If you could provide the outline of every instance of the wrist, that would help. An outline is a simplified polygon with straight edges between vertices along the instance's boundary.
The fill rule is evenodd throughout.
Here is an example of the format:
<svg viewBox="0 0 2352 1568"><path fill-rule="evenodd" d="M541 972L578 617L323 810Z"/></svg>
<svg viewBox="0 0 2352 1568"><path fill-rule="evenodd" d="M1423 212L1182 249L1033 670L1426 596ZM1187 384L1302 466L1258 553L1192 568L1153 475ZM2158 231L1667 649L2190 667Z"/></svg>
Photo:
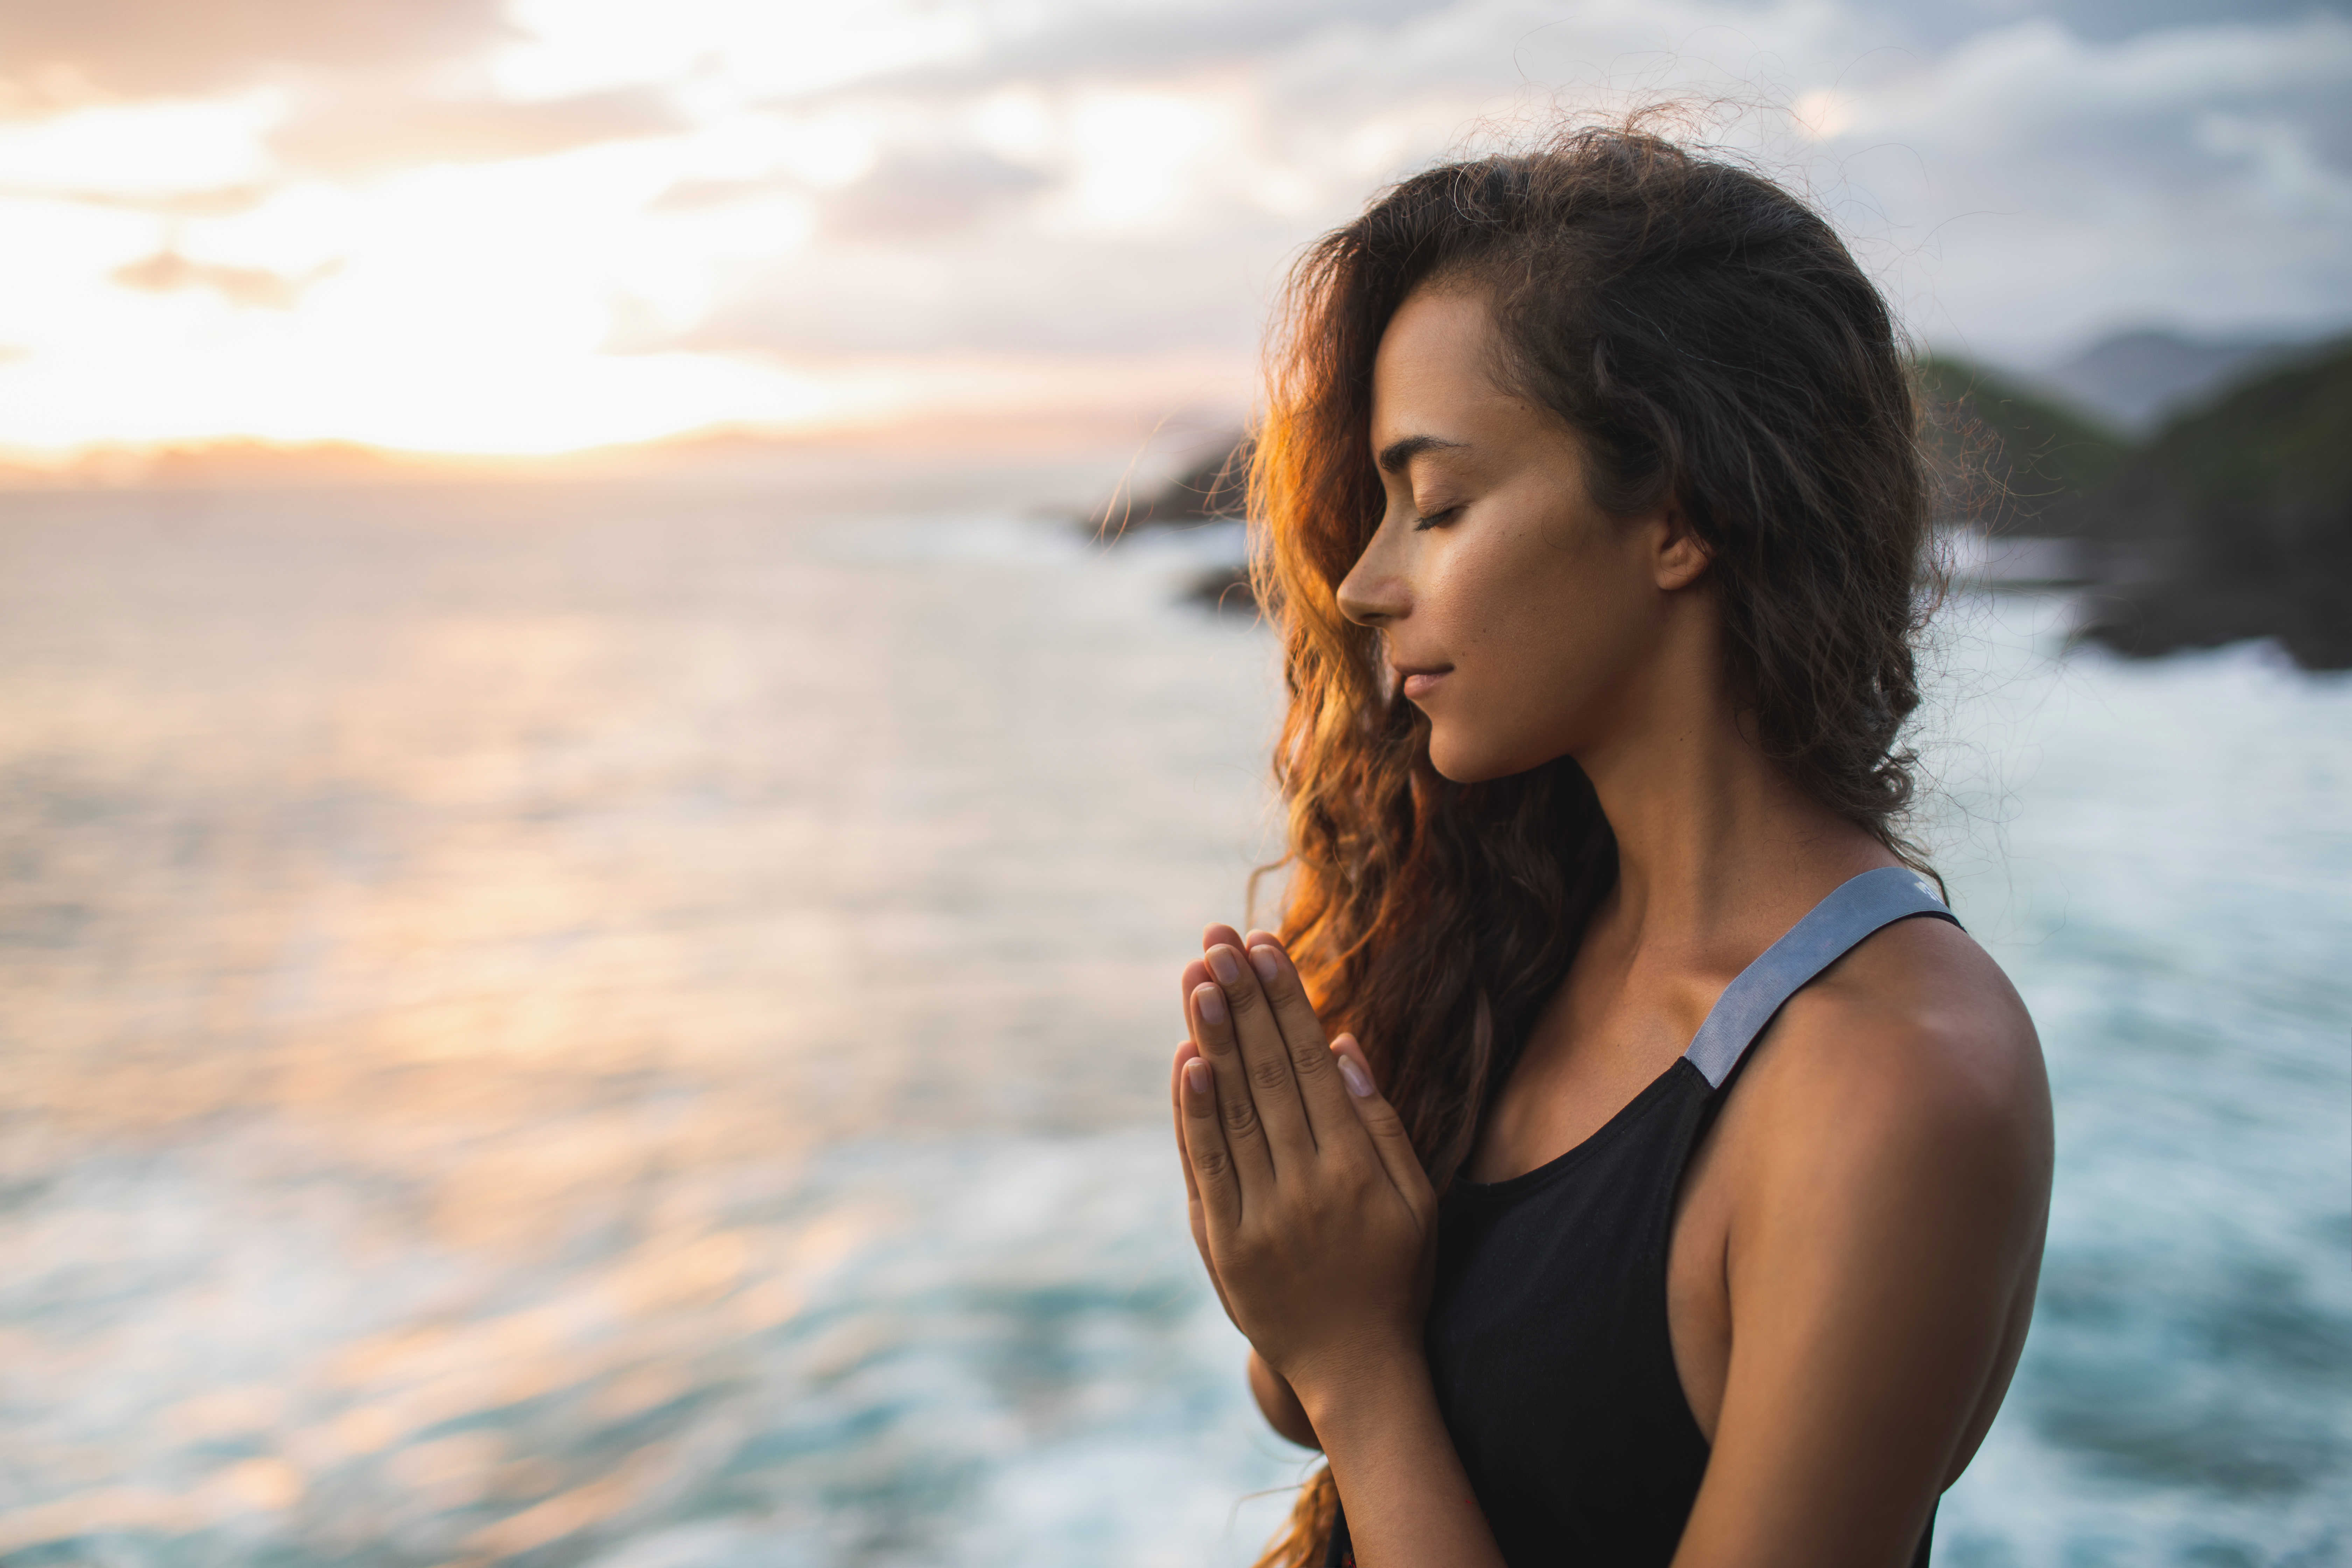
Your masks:
<svg viewBox="0 0 2352 1568"><path fill-rule="evenodd" d="M1288 1383L1253 1347L1247 1361L1247 1381L1261 1412L1276 1433L1309 1449L1321 1447L1304 1407Z"/></svg>
<svg viewBox="0 0 2352 1568"><path fill-rule="evenodd" d="M1295 1398L1328 1449L1333 1435L1366 1422L1385 1422L1402 1406L1433 1399L1433 1389L1419 1335L1407 1340L1387 1340L1344 1347L1284 1373Z"/></svg>

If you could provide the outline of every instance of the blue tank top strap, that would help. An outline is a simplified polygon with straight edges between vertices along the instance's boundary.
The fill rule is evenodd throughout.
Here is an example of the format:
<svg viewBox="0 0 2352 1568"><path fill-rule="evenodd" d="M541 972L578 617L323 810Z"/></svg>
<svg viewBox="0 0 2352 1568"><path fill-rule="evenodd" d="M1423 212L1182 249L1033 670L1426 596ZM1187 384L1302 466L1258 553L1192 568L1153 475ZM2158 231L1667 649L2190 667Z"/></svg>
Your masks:
<svg viewBox="0 0 2352 1568"><path fill-rule="evenodd" d="M1685 1055L1714 1088L1720 1088L1752 1043L1790 996L1866 937L1888 924L1911 916L1930 915L1958 924L1927 878L1906 868L1890 867L1862 873L1838 887L1746 969L1723 991Z"/></svg>

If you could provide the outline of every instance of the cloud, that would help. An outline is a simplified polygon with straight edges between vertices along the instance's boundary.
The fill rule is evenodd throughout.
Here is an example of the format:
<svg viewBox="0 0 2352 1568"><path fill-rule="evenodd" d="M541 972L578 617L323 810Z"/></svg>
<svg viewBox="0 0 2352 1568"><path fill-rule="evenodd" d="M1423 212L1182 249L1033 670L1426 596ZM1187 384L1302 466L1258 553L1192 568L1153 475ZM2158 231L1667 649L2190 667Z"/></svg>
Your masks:
<svg viewBox="0 0 2352 1568"><path fill-rule="evenodd" d="M2076 37L2094 43L2116 43L2145 33L2199 27L2222 19L2242 24L2272 24L2299 20L2315 14L2345 15L2347 8L2341 0L2230 0L2223 5L2209 0L2059 0L2040 8ZM2018 8L1992 0L1978 0L1975 8L1982 25L1990 26L2015 20Z"/></svg>
<svg viewBox="0 0 2352 1568"><path fill-rule="evenodd" d="M913 241L935 238L966 229L994 215L1019 211L1028 199L1056 183L1047 173L974 149L949 147L891 154L878 161L864 177L828 196L823 206L823 222L829 231L850 238Z"/></svg>
<svg viewBox="0 0 2352 1568"><path fill-rule="evenodd" d="M663 215L694 213L760 200L777 195L799 195L808 188L803 181L789 174L774 174L748 178L726 179L693 178L679 180L667 187L647 205L647 212Z"/></svg>
<svg viewBox="0 0 2352 1568"><path fill-rule="evenodd" d="M168 248L114 269L108 277L117 286L142 292L160 293L210 291L238 309L290 311L296 309L310 288L341 270L341 261L328 261L299 276L287 276L262 268L194 261Z"/></svg>
<svg viewBox="0 0 2352 1568"><path fill-rule="evenodd" d="M374 386L402 385L400 365L500 363L512 384L553 389L530 439L687 417L664 376L696 378L698 419L856 397L859 365L958 365L940 384L986 390L991 363L1034 386L1110 364L1228 365L1234 397L1286 259L1391 179L1435 159L1659 96L1687 99L1696 137L1728 146L1821 202L1923 336L2028 363L2126 320L2218 332L2352 321L2352 28L2342 0L865 0L825 7L724 0L0 0L17 102L120 100L0 124L0 196L19 196L0 277L0 340L33 347L12 383L118 360L86 405L122 424L116 385L154 386L149 423L232 417L212 388L234 371L262 402L300 377L259 369L277 353ZM234 312L153 312L123 331L124 289L213 295ZM320 419L323 393L256 424ZM312 268L339 256L346 273L315 292ZM587 408L591 384L628 419Z"/></svg>
<svg viewBox="0 0 2352 1568"><path fill-rule="evenodd" d="M2317 11L2289 22L2155 30L2111 45L2087 40L2045 18L1986 31L1948 54L1849 82L1840 110L1850 124L1824 145L1818 170L1842 217L1906 256L1915 318L1927 332L2022 359L2057 358L2069 343L2116 324L2153 320L2205 331L2323 329L2352 314L2342 256L2352 247L2352 22Z"/></svg>
<svg viewBox="0 0 2352 1568"><path fill-rule="evenodd" d="M278 115L276 105L251 95L236 99L96 105L37 120L0 121L0 186L14 193L51 195L95 205L150 209L149 202L187 200L235 208L246 193L266 189L275 177L258 140Z"/></svg>
<svg viewBox="0 0 2352 1568"><path fill-rule="evenodd" d="M504 96L493 90L487 65L494 51L525 37L507 21L505 0L0 0L0 131L13 110L20 131L82 126L81 142L144 142L150 167L186 162L182 146L235 132L255 166L253 179L213 177L205 190L176 178L53 179L0 184L58 199L176 216L214 216L251 207L291 177L367 178L402 168L523 158L676 131L686 123L660 89L637 84L583 93ZM53 165L61 170L78 150L60 142Z"/></svg>
<svg viewBox="0 0 2352 1568"><path fill-rule="evenodd" d="M1039 8L1040 22L930 81L931 129L835 200L871 199L876 220L861 228L827 213L825 242L792 256L732 268L689 343L777 353L1038 349L1078 354L1234 342L1255 331L1285 257L1399 173L1462 144L1484 116L1540 128L1564 101L1601 107L1684 92L1701 106L1700 133L1722 139L1827 205L1922 332L2026 357L2056 353L2116 319L2137 315L2218 328L2259 317L2318 322L2352 316L2340 256L2352 240L2343 198L2352 132L2352 26L2330 13L2139 30L2105 41L1990 0L1961 7L1978 25L1953 47L1914 47L1945 8L1713 4L1701 0L1594 5L1570 16L1528 0L1470 0L1441 9L1402 4L1351 18L1316 4L1213 7L1185 47L1166 43L1175 11L1157 5ZM1087 136L1073 104L1108 90L1119 90L1201 105L1217 130L1168 189L1164 216L1149 236L1103 236L1073 220L1070 199L1087 185ZM958 168L969 142L950 110L1013 79L1050 107L1051 147L1002 190ZM2085 3L2070 7L2118 32L2120 13ZM1123 155L1102 162L1104 179L1143 167ZM1021 71L1068 71L1059 87ZM909 95L905 77L870 89ZM1202 67L1223 50L1241 63Z"/></svg>
<svg viewBox="0 0 2352 1568"><path fill-rule="evenodd" d="M1244 235L1219 225L1198 235L1131 238L1004 234L982 245L819 245L773 262L740 264L727 269L711 312L667 345L702 353L752 353L786 359L919 353L1088 356L1199 352L1249 358L1263 315L1270 269L1263 260L1285 254L1284 234Z"/></svg>
<svg viewBox="0 0 2352 1568"><path fill-rule="evenodd" d="M6 0L0 10L6 37L5 65L0 67L0 106L36 112L96 98L132 99L211 95L240 88L289 71L377 74L469 57L515 37L499 0Z"/></svg>
<svg viewBox="0 0 2352 1568"><path fill-rule="evenodd" d="M490 98L442 98L415 94L321 95L309 101L267 139L269 149L291 170L341 178L363 177L426 164L485 163L544 155L585 146L667 133L682 129L685 122L662 95L644 89L622 89L549 100L518 102Z"/></svg>
<svg viewBox="0 0 2352 1568"><path fill-rule="evenodd" d="M1413 18L1448 11L1448 0L1060 0L1056 2L973 5L986 45L960 60L925 66L875 84L885 89L920 83L936 90L981 82L1152 78L1276 54L1316 34L1334 27L1381 32Z"/></svg>
<svg viewBox="0 0 2352 1568"><path fill-rule="evenodd" d="M126 192L71 187L43 188L0 185L0 199L19 198L58 202L173 218L219 218L247 214L264 204L276 191L276 185L255 183L181 191Z"/></svg>

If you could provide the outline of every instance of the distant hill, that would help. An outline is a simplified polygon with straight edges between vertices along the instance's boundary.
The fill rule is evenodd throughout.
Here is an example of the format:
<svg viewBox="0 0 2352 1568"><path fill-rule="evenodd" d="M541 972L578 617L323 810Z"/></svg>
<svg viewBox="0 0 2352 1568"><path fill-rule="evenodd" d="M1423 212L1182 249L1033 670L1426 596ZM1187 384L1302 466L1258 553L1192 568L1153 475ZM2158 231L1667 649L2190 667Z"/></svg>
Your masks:
<svg viewBox="0 0 2352 1568"><path fill-rule="evenodd" d="M1995 532L2063 535L2075 531L2074 515L2083 498L2110 485L2121 471L2130 448L2126 439L2095 419L2024 385L2015 378L1956 356L1937 353L1921 362L1917 374L1925 407L1925 440L1940 491L1938 510L1948 521L1969 521Z"/></svg>
<svg viewBox="0 0 2352 1568"><path fill-rule="evenodd" d="M1236 434L1209 441L1197 458L1147 497L1122 497L1097 510L1092 520L1112 538L1129 531L1157 527L1185 526L1244 516L1252 444L1246 436Z"/></svg>
<svg viewBox="0 0 2352 1568"><path fill-rule="evenodd" d="M16 489L134 488L228 489L459 483L648 480L792 488L821 483L828 495L911 482L922 492L983 471L1068 471L1053 482L1093 484L1132 453L1141 420L1124 408L1109 406L1074 413L974 415L805 429L718 427L646 441L541 454L462 454L394 449L341 441L289 442L229 437L34 454L14 453L0 445L0 496Z"/></svg>
<svg viewBox="0 0 2352 1568"><path fill-rule="evenodd" d="M2352 668L2352 339L2239 386L2207 407L2174 418L2130 458L2113 483L2085 502L2075 521L2089 537L2147 542L2138 579L2115 582L2089 633L2126 652L2145 655L2273 635L2306 668Z"/></svg>
<svg viewBox="0 0 2352 1568"><path fill-rule="evenodd" d="M2309 342L2262 338L2194 339L2162 331L2147 330L2116 334L2095 343L2063 364L2031 378L2042 389L2088 411L2119 430L2143 436L2168 416L2206 400L2227 386L2310 351Z"/></svg>
<svg viewBox="0 0 2352 1568"><path fill-rule="evenodd" d="M1150 537L1155 530L1190 531L1190 562L1182 576L1182 596L1221 612L1255 613L1257 607L1250 580L1246 535L1239 525L1245 514L1248 471L1255 445L1245 432L1204 437L1185 467L1147 495L1122 492L1087 514L1087 530L1108 540Z"/></svg>

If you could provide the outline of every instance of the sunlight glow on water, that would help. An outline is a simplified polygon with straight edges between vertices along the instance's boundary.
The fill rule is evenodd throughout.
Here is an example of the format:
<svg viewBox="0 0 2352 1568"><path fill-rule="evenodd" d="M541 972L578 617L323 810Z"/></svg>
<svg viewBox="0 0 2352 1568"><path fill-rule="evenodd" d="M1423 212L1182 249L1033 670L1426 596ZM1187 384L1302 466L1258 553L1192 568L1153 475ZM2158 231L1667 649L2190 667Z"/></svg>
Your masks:
<svg viewBox="0 0 2352 1568"><path fill-rule="evenodd" d="M0 497L0 1560L39 1564L1215 1564L1245 1562L1283 1509L1298 1456L1258 1425L1239 1381L1240 1345L1197 1277L1161 1119L1177 961L1207 917L1234 917L1260 842L1273 684L1261 636L1170 602L1177 550L1100 552L981 493L950 506L520 488L491 490ZM2042 1310L2011 1405L1939 1525L1938 1561L1960 1564L2321 1563L2351 1554L2352 992L2343 889L2352 877L2352 684L2294 675L2254 649L2139 666L2053 654L2049 606L1973 600L1955 613L1941 695L1937 843L1962 914L2017 978L2044 1032L2060 1100L2061 1180Z"/></svg>

